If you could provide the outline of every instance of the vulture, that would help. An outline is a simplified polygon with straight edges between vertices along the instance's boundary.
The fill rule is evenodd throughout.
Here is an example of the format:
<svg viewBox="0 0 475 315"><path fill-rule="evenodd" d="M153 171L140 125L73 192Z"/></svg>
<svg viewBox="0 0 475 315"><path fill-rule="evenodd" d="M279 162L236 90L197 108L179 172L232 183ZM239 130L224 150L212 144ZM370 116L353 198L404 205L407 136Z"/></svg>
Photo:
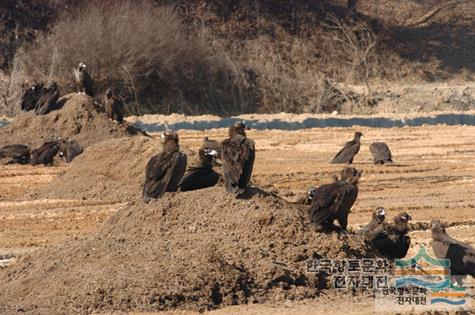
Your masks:
<svg viewBox="0 0 475 315"><path fill-rule="evenodd" d="M293 203L298 204L311 205L315 194L317 190L317 187L310 187L305 194L305 195L297 199L298 200Z"/></svg>
<svg viewBox="0 0 475 315"><path fill-rule="evenodd" d="M8 158L12 159L6 163L11 163L26 164L30 162L30 148L28 145L20 144L16 144L12 145L8 145L1 148L0 149L0 159Z"/></svg>
<svg viewBox="0 0 475 315"><path fill-rule="evenodd" d="M361 132L355 132L353 140L346 143L342 149L338 152L331 162L331 163L335 164L342 163L349 163L349 164L353 163L353 159L355 155L359 152L360 146L360 140L362 136L363 136Z"/></svg>
<svg viewBox="0 0 475 315"><path fill-rule="evenodd" d="M162 152L152 157L147 164L146 168L145 179L143 187L143 197L145 202L149 202L151 198L159 198L163 195L165 191L172 192L177 191L177 187L183 177L186 170L187 158L186 154L180 151L178 134L173 131L169 130L161 134L161 140L163 147Z"/></svg>
<svg viewBox="0 0 475 315"><path fill-rule="evenodd" d="M371 221L364 227L360 229L357 233L363 236L367 241L372 242L377 233L379 233L379 228L383 225L385 218L386 212L384 208L380 207L373 212L373 213Z"/></svg>
<svg viewBox="0 0 475 315"><path fill-rule="evenodd" d="M222 151L222 147L220 143L218 141L209 139L210 138L206 137L203 139L202 148L207 149L215 150L217 153L216 157L215 158L220 160L221 159Z"/></svg>
<svg viewBox="0 0 475 315"><path fill-rule="evenodd" d="M375 229L372 243L379 252L382 255L390 259L400 259L405 257L410 246L411 240L407 234L409 230L408 222L413 218L406 212L402 212L393 219L394 224L384 224Z"/></svg>
<svg viewBox="0 0 475 315"><path fill-rule="evenodd" d="M383 142L375 142L370 145L370 151L373 157L374 164L379 164L383 165L387 163L393 163L392 159L392 155L390 150L387 144Z"/></svg>
<svg viewBox="0 0 475 315"><path fill-rule="evenodd" d="M42 146L37 149L33 150L31 153L31 159L30 163L33 165L44 164L45 166L49 165L53 165L53 161L59 150L60 145L60 141L48 141L50 142L45 142Z"/></svg>
<svg viewBox="0 0 475 315"><path fill-rule="evenodd" d="M94 83L86 69L86 65L85 64L81 62L79 64L77 69L74 69L74 75L76 88L79 94L85 94L90 96L94 96Z"/></svg>
<svg viewBox="0 0 475 315"><path fill-rule="evenodd" d="M61 159L64 159L67 163L71 163L74 159L76 157L82 153L83 152L83 148L79 145L79 143L73 140L69 140L63 139L60 143L59 151L59 155Z"/></svg>
<svg viewBox="0 0 475 315"><path fill-rule="evenodd" d="M219 179L219 174L213 170L213 160L217 155L217 151L212 149L205 149L201 148L199 151L200 165L189 168L181 181L178 186L181 191L185 191L196 190L214 186L216 185Z"/></svg>
<svg viewBox="0 0 475 315"><path fill-rule="evenodd" d="M348 218L350 210L357 198L358 194L358 182L361 175L354 167L344 168L341 174L341 178L332 183L323 185L318 187L313 197L312 203L309 212L310 221L315 225L317 229L326 228L335 228L334 221L337 220L342 230L347 230Z"/></svg>
<svg viewBox="0 0 475 315"><path fill-rule="evenodd" d="M249 130L244 123L238 121L229 128L229 138L224 140L222 143L222 164L225 182L227 191L238 196L245 192L252 174L255 157L255 145L253 140L247 138L245 130Z"/></svg>
<svg viewBox="0 0 475 315"><path fill-rule="evenodd" d="M41 95L44 85L42 83L34 85L25 91L23 97L22 95L21 104L21 110L26 111L30 111L35 109L38 102L41 96Z"/></svg>
<svg viewBox="0 0 475 315"><path fill-rule="evenodd" d="M431 229L432 237L431 246L436 257L440 259L450 259L450 270L451 276L455 276L457 281L462 286L461 279L468 275L475 277L475 249L468 244L457 240L449 236L446 232L444 227L439 220L433 220L431 223Z"/></svg>
<svg viewBox="0 0 475 315"><path fill-rule="evenodd" d="M119 123L123 123L123 102L113 94L112 89L107 89L106 94L105 92L104 100L103 102L105 111L108 118Z"/></svg>
<svg viewBox="0 0 475 315"><path fill-rule="evenodd" d="M38 100L36 104L35 110L35 114L40 115L44 115L56 109L58 98L59 100L59 89L56 82L50 81L43 87L41 91L41 95Z"/></svg>

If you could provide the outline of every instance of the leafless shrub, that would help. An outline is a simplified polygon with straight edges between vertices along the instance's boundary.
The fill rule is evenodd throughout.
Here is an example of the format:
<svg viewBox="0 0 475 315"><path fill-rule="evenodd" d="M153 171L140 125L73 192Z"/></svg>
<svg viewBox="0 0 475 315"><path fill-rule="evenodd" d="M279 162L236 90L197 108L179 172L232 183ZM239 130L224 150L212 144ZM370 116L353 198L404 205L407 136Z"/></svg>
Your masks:
<svg viewBox="0 0 475 315"><path fill-rule="evenodd" d="M56 80L60 86L62 94L73 91L72 68L82 61L86 64L97 85L97 90L103 91L110 86L114 87L129 105L129 111L140 114L149 111L168 113L173 112L195 113L208 111L222 113L240 111L248 102L241 87L245 83L239 69L230 64L223 53L212 48L206 36L188 32L171 8L162 6L158 7L150 1L101 2L97 1L59 19L49 34L41 37L34 43L20 49L16 55L12 75L14 83L12 88L17 90L27 80Z"/></svg>

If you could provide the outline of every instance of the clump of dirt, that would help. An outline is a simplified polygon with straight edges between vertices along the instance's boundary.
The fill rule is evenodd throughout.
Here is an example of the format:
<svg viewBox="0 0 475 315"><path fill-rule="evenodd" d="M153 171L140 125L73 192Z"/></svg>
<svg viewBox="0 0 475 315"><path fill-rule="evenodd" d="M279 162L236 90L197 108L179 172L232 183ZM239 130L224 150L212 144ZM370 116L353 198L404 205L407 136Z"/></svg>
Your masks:
<svg viewBox="0 0 475 315"><path fill-rule="evenodd" d="M160 199L145 205L140 199L131 201L108 220L95 236L89 239L72 241L42 250L21 258L15 264L0 272L0 313L8 313L21 309L28 313L85 313L115 310L124 311L153 311L176 309L206 310L234 304L275 302L287 299L296 300L315 297L328 286L327 280L306 271L307 260L315 257L348 258L372 257L373 253L360 238L347 234L324 234L316 232L306 219L305 208L291 204L273 195L255 188L243 199L236 199L226 193L221 186L181 193L167 193Z"/></svg>
<svg viewBox="0 0 475 315"><path fill-rule="evenodd" d="M58 102L62 107L45 115L36 115L30 112L18 114L15 118L7 127L0 130L0 146L19 143L26 144L36 147L56 137L67 138L75 140L84 147L97 143L110 138L116 138L133 135L141 133L141 131L125 123L118 124L108 119L99 106L89 96L77 94L70 94L61 98Z"/></svg>
<svg viewBox="0 0 475 315"><path fill-rule="evenodd" d="M92 199L116 201L124 201L142 194L142 186L144 179L146 165L150 158L162 150L160 140L148 137L138 136L106 140L89 147L71 163L67 170L46 186L32 193L32 197L53 198ZM196 153L186 148L182 147L188 158L188 165L195 164L198 158Z"/></svg>

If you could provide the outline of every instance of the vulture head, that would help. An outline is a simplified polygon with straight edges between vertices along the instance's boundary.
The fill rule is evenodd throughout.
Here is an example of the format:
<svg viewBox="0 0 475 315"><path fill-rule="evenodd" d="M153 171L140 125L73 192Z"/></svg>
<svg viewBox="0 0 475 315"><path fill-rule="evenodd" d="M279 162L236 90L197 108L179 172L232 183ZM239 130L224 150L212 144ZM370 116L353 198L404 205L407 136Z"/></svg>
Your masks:
<svg viewBox="0 0 475 315"><path fill-rule="evenodd" d="M397 224L402 224L407 225L408 221L412 220L412 217L406 212L401 212L395 217L394 218L394 223Z"/></svg>
<svg viewBox="0 0 475 315"><path fill-rule="evenodd" d="M358 131L359 132L355 132L354 137L355 140L360 140L363 135L362 133Z"/></svg>
<svg viewBox="0 0 475 315"><path fill-rule="evenodd" d="M166 130L168 131L163 132L160 137L161 143L166 145L170 143L177 144L179 143L179 137L177 133L175 131L171 130Z"/></svg>
<svg viewBox="0 0 475 315"><path fill-rule="evenodd" d="M246 136L246 130L250 130L250 128L245 125L244 122L240 121L236 121L230 128L229 126L229 136L232 137L235 135L240 134L238 135Z"/></svg>
<svg viewBox="0 0 475 315"><path fill-rule="evenodd" d="M84 63L80 62L78 66L78 70L81 71L85 70L86 69L86 65Z"/></svg>
<svg viewBox="0 0 475 315"><path fill-rule="evenodd" d="M345 167L341 172L341 181L344 181L350 184L357 184L362 174L362 172L353 167Z"/></svg>
<svg viewBox="0 0 475 315"><path fill-rule="evenodd" d="M308 189L307 194L307 199L311 201L312 201L317 191L317 187L312 187Z"/></svg>
<svg viewBox="0 0 475 315"><path fill-rule="evenodd" d="M384 221L385 219L386 212L384 208L380 207L376 209L373 214L373 218L380 222L380 223Z"/></svg>
<svg viewBox="0 0 475 315"><path fill-rule="evenodd" d="M436 233L445 233L445 227L441 222L440 220L432 220L431 223L431 230L433 234Z"/></svg>
<svg viewBox="0 0 475 315"><path fill-rule="evenodd" d="M113 95L112 89L110 88L108 88L105 93L106 97L111 98Z"/></svg>

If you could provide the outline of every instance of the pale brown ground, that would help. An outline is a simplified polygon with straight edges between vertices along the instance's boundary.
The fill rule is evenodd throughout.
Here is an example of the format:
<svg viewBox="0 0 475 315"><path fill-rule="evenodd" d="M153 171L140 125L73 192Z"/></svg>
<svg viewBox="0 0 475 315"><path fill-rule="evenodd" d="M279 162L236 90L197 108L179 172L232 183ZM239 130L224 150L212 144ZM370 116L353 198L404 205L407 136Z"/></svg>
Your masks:
<svg viewBox="0 0 475 315"><path fill-rule="evenodd" d="M288 199L295 199L310 186L323 184L331 180L331 174L341 169L342 165L334 165L327 163L344 143L351 139L354 131L359 129L364 135L362 147L355 160L355 166L364 172L360 185L360 193L349 219L352 229L369 220L372 210L379 206L385 207L391 217L401 210L409 211L415 222L428 222L432 219L439 219L454 224L448 231L453 237L475 245L475 135L475 127L422 126L424 127L383 129L373 128L343 128L311 129L296 131L249 131L248 135L256 141L257 155L252 182L265 189L274 191ZM67 166L46 167L16 166L0 166L0 255L18 254L71 238L80 238L92 234L111 214L123 205L90 200L28 200L23 194L36 186L44 185L66 170ZM326 299L315 301L259 306L241 306L212 312L216 314L234 313L245 314L286 314L321 313L337 302L342 311L349 305L354 312L362 314L372 312L373 304L369 301L350 301L343 298L325 303ZM389 166L374 166L368 148L371 141L386 141L393 152L395 163ZM223 129L200 132L180 131L181 143L195 149L199 146L202 138L206 135L213 139L222 139L227 132ZM417 248L417 244L429 244L431 234L425 230L411 231L412 242L411 253Z"/></svg>

